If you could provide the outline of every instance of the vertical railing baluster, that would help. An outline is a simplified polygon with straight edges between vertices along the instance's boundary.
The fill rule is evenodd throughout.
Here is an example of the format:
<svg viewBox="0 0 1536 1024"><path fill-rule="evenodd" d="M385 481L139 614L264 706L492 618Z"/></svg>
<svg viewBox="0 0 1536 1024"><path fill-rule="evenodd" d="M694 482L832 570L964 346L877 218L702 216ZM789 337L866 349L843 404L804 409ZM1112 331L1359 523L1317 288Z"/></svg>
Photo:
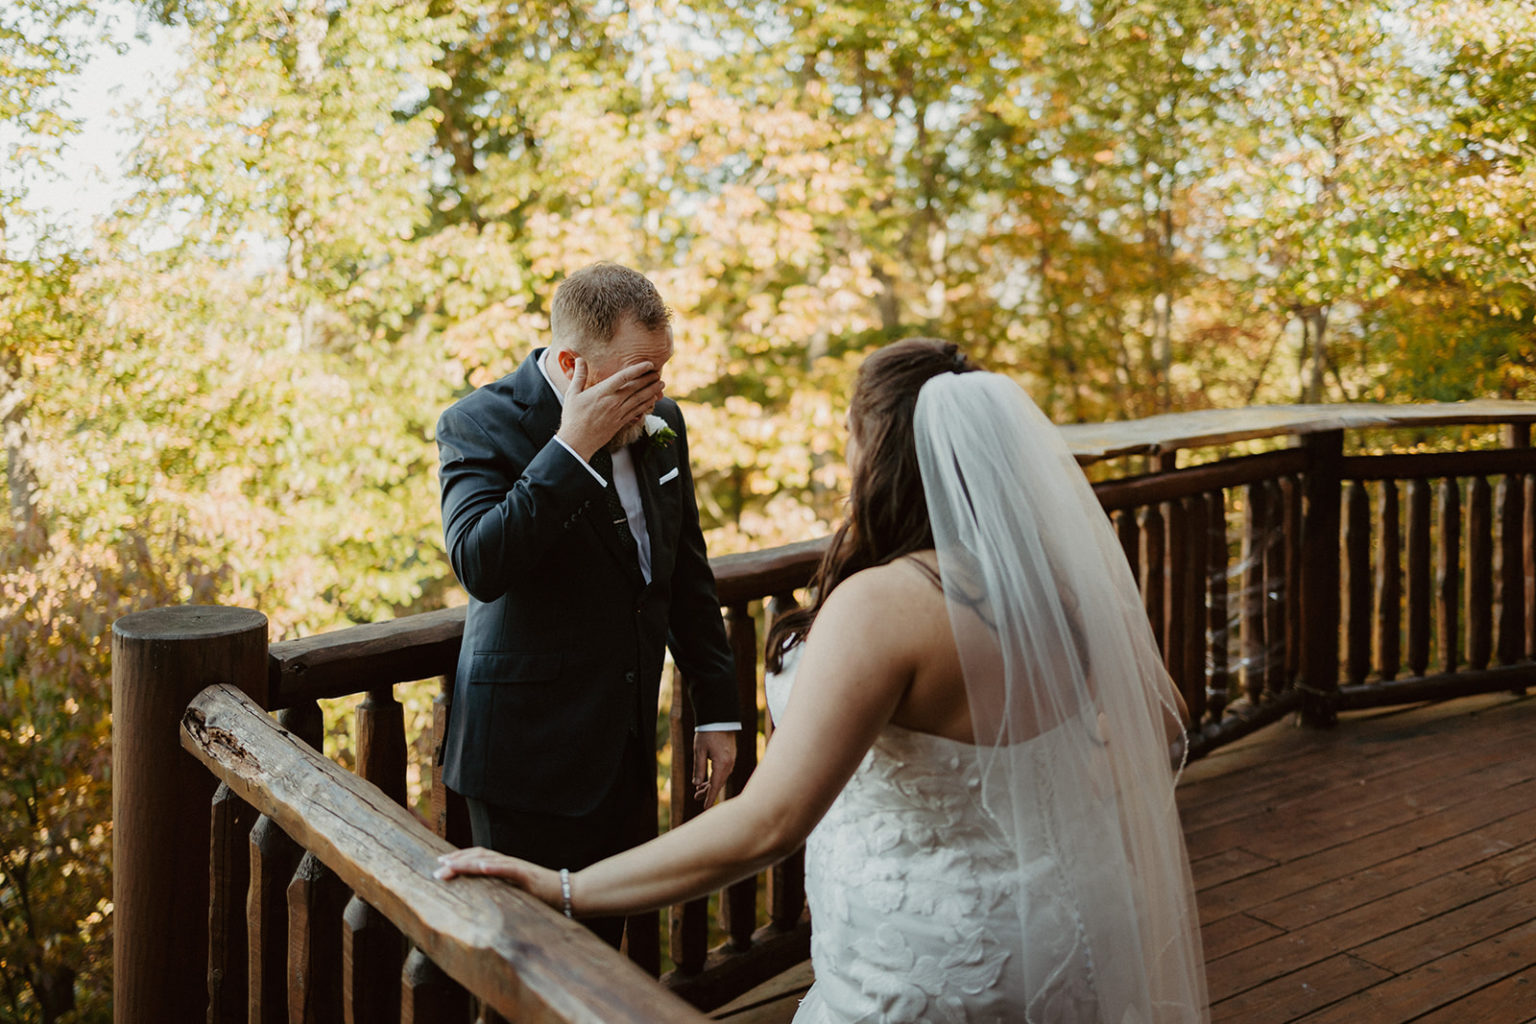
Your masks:
<svg viewBox="0 0 1536 1024"><path fill-rule="evenodd" d="M1135 509L1122 509L1116 511L1112 517L1118 539L1126 558L1132 577L1140 582L1140 533Z"/></svg>
<svg viewBox="0 0 1536 1024"><path fill-rule="evenodd" d="M403 705L396 699L392 686L370 689L355 710L356 746L357 754L356 773L377 787L392 800L402 805L406 804L406 746Z"/></svg>
<svg viewBox="0 0 1536 1024"><path fill-rule="evenodd" d="M1191 720L1197 727L1206 712L1206 620L1207 584L1204 570L1207 528L1206 524L1207 506L1203 495L1193 495L1183 499L1185 522L1185 554L1174 566L1182 574L1185 609L1183 619L1183 689Z"/></svg>
<svg viewBox="0 0 1536 1024"><path fill-rule="evenodd" d="M1264 553L1269 531L1265 490L1261 482L1244 487L1245 508L1242 553L1240 645L1241 649L1241 676L1244 689L1250 701L1256 705L1262 698L1264 678L1264 658L1266 652L1264 606L1265 601Z"/></svg>
<svg viewBox="0 0 1536 1024"><path fill-rule="evenodd" d="M696 816L702 809L692 787L694 714L686 692L682 672L674 667L669 725L672 747L670 782L670 821L673 828ZM707 953L708 935L708 897L669 907L669 947L671 959L681 974L695 974L702 970Z"/></svg>
<svg viewBox="0 0 1536 1024"><path fill-rule="evenodd" d="M1473 671L1487 668L1492 657L1493 579L1492 511L1491 487L1486 477L1478 476L1471 479L1468 490L1466 525L1467 533L1466 576L1466 635L1468 664Z"/></svg>
<svg viewBox="0 0 1536 1024"><path fill-rule="evenodd" d="M1526 658L1536 659L1536 472L1524 477L1523 525L1521 529L1523 553L1524 603L1524 650Z"/></svg>
<svg viewBox="0 0 1536 1024"><path fill-rule="evenodd" d="M1264 656L1262 672L1266 691L1273 697L1289 687L1293 677L1287 673L1287 652L1285 646L1287 584L1285 534L1282 526L1285 507L1284 497L1279 480L1270 479L1263 483L1268 530L1263 549L1263 572Z"/></svg>
<svg viewBox="0 0 1536 1024"><path fill-rule="evenodd" d="M304 852L273 820L263 815L259 817L250 834L250 885L248 905L248 1021L252 1024L287 1024L287 887Z"/></svg>
<svg viewBox="0 0 1536 1024"><path fill-rule="evenodd" d="M1166 651L1165 638L1166 563L1165 558L1166 537L1164 517L1159 505L1151 505L1142 510L1140 516L1141 549L1140 560L1142 571L1141 587L1143 601L1160 653Z"/></svg>
<svg viewBox="0 0 1536 1024"><path fill-rule="evenodd" d="M727 611L727 635L734 657L738 701L741 714L741 730L738 734L737 759L727 787L727 794L733 797L743 790L757 763L756 739L759 719L756 622L746 603L732 604ZM758 877L753 875L729 887L720 900L720 924L734 950L743 951L750 948L756 923Z"/></svg>
<svg viewBox="0 0 1536 1024"><path fill-rule="evenodd" d="M1499 528L1499 542L1496 569L1497 592L1494 599L1497 612L1497 657L1499 665L1512 665L1523 659L1525 587L1521 530L1524 516L1524 490L1521 476L1508 475L1499 482L1496 499Z"/></svg>
<svg viewBox="0 0 1536 1024"><path fill-rule="evenodd" d="M1286 476L1280 480L1284 506L1281 521L1282 541L1285 551L1285 628L1281 643L1284 649L1285 677L1289 685L1299 678L1301 671L1302 552L1302 503L1303 489L1300 481L1295 476Z"/></svg>
<svg viewBox="0 0 1536 1024"><path fill-rule="evenodd" d="M1345 602L1344 634L1346 638L1345 678L1351 685L1363 683L1370 670L1371 581L1370 576L1371 539L1369 498L1364 483L1356 479L1346 482L1344 494Z"/></svg>
<svg viewBox="0 0 1536 1024"><path fill-rule="evenodd" d="M1207 547L1205 561L1205 574L1209 591L1207 611L1207 647L1209 666L1207 705L1211 720L1219 724L1230 697L1228 584L1229 554L1226 521L1225 495L1223 491L1213 491L1205 496L1207 507Z"/></svg>
<svg viewBox="0 0 1536 1024"><path fill-rule="evenodd" d="M1414 478L1407 483L1407 500L1408 510L1406 530L1407 564L1407 664L1410 675L1422 678L1428 670L1432 632L1431 521L1432 495L1428 480Z"/></svg>
<svg viewBox="0 0 1536 1024"><path fill-rule="evenodd" d="M803 847L770 869L768 880L768 903L771 923L778 929L787 930L797 925L805 909L804 851ZM772 598L767 608L767 619L770 624L797 608L798 604L793 593L789 592ZM770 716L765 716L765 731L771 740L773 724Z"/></svg>
<svg viewBox="0 0 1536 1024"><path fill-rule="evenodd" d="M440 678L439 692L434 698L432 710L432 752L430 808L432 829L456 847L468 847L472 841L466 802L461 795L447 788L443 780L448 728L455 684L454 674L450 673Z"/></svg>
<svg viewBox="0 0 1536 1024"><path fill-rule="evenodd" d="M1459 666L1459 615L1461 536L1461 503L1459 482L1453 478L1441 480L1438 490L1438 516L1440 524L1436 571L1437 638L1441 671L1453 674Z"/></svg>
<svg viewBox="0 0 1536 1024"><path fill-rule="evenodd" d="M401 971L400 1010L401 1024L466 1024L470 1019L471 1000L465 989L449 977L418 948L412 948Z"/></svg>
<svg viewBox="0 0 1536 1024"><path fill-rule="evenodd" d="M330 1024L341 1019L343 1003L342 915L351 893L337 876L312 852L305 852L287 888L288 929L287 1005L289 1024Z"/></svg>
<svg viewBox="0 0 1536 1024"><path fill-rule="evenodd" d="M1523 538L1525 511L1525 475L1511 474L1501 478L1497 495L1499 538L1496 605L1498 612L1497 656L1500 665L1512 665L1524 659L1527 581L1524 575L1525 556ZM1530 443L1530 424L1508 425L1504 431L1504 444L1511 449L1527 449Z"/></svg>
<svg viewBox="0 0 1536 1024"><path fill-rule="evenodd" d="M403 967L406 944L400 932L381 912L354 895L345 908L342 925L343 992L343 1018L346 1024L395 1024L399 1021L401 1002L397 984Z"/></svg>
<svg viewBox="0 0 1536 1024"><path fill-rule="evenodd" d="M249 1024L285 1024L288 1020L288 967L289 939L288 888L305 851L268 817L261 816L252 829L250 839L251 863L247 921L249 964ZM317 702L308 701L280 711L277 720L282 727L317 750L323 750L323 719Z"/></svg>
<svg viewBox="0 0 1536 1024"><path fill-rule="evenodd" d="M1187 541L1187 514L1182 502L1175 500L1165 503L1165 592L1163 650L1164 663L1175 685L1182 692L1189 690L1191 675L1184 664L1186 617L1186 566L1188 562Z"/></svg>
<svg viewBox="0 0 1536 1024"><path fill-rule="evenodd" d="M354 894L344 909L341 927L342 1006L344 1020L352 1024L376 1021L386 1024L398 1022L400 1003L393 981L399 978L405 953L405 939L387 918ZM379 788L387 797L404 806L407 802L406 773L406 744L403 707L390 687L370 689L355 711L357 774Z"/></svg>
<svg viewBox="0 0 1536 1024"><path fill-rule="evenodd" d="M1393 680L1401 669L1402 623L1402 586L1400 520L1397 483L1393 480L1382 480L1379 522L1379 540L1375 584L1377 667L1382 680Z"/></svg>
<svg viewBox="0 0 1536 1024"><path fill-rule="evenodd" d="M258 817L254 808L233 793L227 784L220 783L213 799L210 852L209 953L208 978L208 1024L245 1024L248 1012L248 997L246 903L250 879L250 833Z"/></svg>

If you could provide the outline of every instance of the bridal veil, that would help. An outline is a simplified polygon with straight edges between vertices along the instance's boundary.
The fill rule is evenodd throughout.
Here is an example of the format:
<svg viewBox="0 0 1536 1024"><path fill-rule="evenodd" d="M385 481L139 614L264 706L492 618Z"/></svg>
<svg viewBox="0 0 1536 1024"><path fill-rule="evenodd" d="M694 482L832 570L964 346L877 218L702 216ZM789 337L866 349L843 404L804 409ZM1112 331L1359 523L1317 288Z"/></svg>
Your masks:
<svg viewBox="0 0 1536 1024"><path fill-rule="evenodd" d="M937 375L922 386L915 412L916 443L945 596L970 700L986 808L1020 858L1020 878L1043 879L1009 894L1020 920L1022 947L1008 967L1029 992L1028 1021L1168 1024L1208 1020L1207 996L1193 889L1175 799L1168 744L1181 728L1172 683L1164 670L1138 591L1107 518L1059 432L1014 381L995 373Z"/></svg>

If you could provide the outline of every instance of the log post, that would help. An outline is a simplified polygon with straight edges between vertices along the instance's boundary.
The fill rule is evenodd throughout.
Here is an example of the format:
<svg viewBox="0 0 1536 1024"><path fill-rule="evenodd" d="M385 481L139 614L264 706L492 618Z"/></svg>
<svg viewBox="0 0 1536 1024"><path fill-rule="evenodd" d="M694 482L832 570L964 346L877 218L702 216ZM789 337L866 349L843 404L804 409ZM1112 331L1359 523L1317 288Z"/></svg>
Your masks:
<svg viewBox="0 0 1536 1024"><path fill-rule="evenodd" d="M180 722L189 702L209 683L230 683L264 704L267 698L267 619L255 610L206 606L179 606L132 613L114 622L112 635L113 779L114 1021L199 1021L207 1015L210 809L218 781L180 750Z"/></svg>
<svg viewBox="0 0 1536 1024"><path fill-rule="evenodd" d="M1302 611L1299 631L1302 647L1302 720L1311 727L1326 727L1335 724L1339 669L1341 472L1343 432L1336 430L1310 435L1302 440L1309 460L1303 487L1302 540Z"/></svg>

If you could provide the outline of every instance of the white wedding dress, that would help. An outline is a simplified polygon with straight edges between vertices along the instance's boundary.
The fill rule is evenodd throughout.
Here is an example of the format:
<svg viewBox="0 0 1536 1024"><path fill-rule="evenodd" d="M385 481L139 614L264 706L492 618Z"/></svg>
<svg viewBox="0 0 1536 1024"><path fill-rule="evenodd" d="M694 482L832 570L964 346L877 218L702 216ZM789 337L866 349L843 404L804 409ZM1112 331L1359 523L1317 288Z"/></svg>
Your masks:
<svg viewBox="0 0 1536 1024"><path fill-rule="evenodd" d="M1057 1022L1097 1021L1091 958L1080 942L1081 923L1066 899L1046 829L1031 830L1039 846L1017 856L995 818L981 805L982 782L972 746L888 724L805 844L806 891L812 919L811 952L815 981L794 1018L795 1024L1017 1022L1028 1019ZM799 649L787 653L782 673L767 677L769 710L779 719L788 701ZM1021 894L1029 908L1029 965L1050 964L1049 976L1031 978L1016 952L1024 948L1017 899ZM1049 732L1033 740L1028 759L1048 758L1053 736Z"/></svg>

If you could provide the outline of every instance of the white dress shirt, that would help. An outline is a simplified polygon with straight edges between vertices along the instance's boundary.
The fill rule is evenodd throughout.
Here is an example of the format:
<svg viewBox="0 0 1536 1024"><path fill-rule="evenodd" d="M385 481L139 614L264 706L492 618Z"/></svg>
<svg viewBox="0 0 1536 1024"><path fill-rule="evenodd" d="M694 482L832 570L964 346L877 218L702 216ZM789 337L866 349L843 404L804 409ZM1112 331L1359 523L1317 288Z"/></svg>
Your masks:
<svg viewBox="0 0 1536 1024"><path fill-rule="evenodd" d="M632 455L627 448L621 448L611 453L614 475L613 483L625 512L629 528L637 544L640 567L644 581L650 583L652 570L651 547ZM607 487L609 483L596 470L561 438L557 434L555 440L579 462L602 486ZM546 365L550 349L546 348L538 362L539 370L563 407L563 393L555 384ZM696 731L740 731L740 722L722 722L697 725Z"/></svg>

